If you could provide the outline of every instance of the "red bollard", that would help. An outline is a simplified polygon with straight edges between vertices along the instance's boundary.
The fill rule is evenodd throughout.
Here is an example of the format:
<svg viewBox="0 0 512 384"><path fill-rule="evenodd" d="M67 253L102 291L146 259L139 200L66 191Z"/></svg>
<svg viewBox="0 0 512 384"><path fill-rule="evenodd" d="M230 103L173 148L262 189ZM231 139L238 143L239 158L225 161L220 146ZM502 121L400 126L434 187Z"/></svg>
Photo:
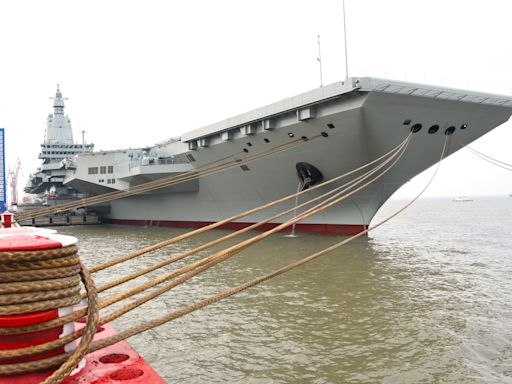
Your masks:
<svg viewBox="0 0 512 384"><path fill-rule="evenodd" d="M78 367L62 384L114 384L122 382L128 384L162 384L166 383L150 365L125 342L121 341L113 345L87 355L80 363ZM76 243L76 239L69 236L58 235L55 230L29 227L17 227L19 228L0 229L0 252L57 248L71 245ZM17 335L0 336L0 350L8 350L32 345L36 345L65 336L79 328L85 326L84 319L78 319L76 322L48 330ZM63 316L72 311L72 307L11 316L0 316L0 328L20 326L40 323ZM0 384L39 384L53 373L54 368L45 371L35 372L13 376L0 376ZM0 360L0 365L9 363L36 360L74 350L76 341L65 346L39 355L20 359ZM115 335L115 331L109 324L98 327L94 340L100 339Z"/></svg>
<svg viewBox="0 0 512 384"><path fill-rule="evenodd" d="M4 229L5 228L11 228L12 224L12 219L13 215L10 212L6 211L1 214L1 221Z"/></svg>
<svg viewBox="0 0 512 384"><path fill-rule="evenodd" d="M61 248L76 244L76 238L56 234L54 230L43 230L35 228L11 228L0 230L0 252L28 251ZM0 335L0 350L9 350L39 345L66 336L75 331L75 325L74 322L46 330L16 335ZM46 322L72 313L73 307L69 306L64 308L56 308L38 312L0 316L0 328L6 328L33 325ZM76 342L72 342L64 346L36 355L25 357L1 360L0 365L35 361L72 351L76 346ZM17 383L16 378L10 377L8 383ZM0 383L4 382L4 378L0 378ZM81 362L82 369L86 362ZM7 217L4 213L3 220Z"/></svg>
<svg viewBox="0 0 512 384"><path fill-rule="evenodd" d="M32 332L18 335L0 335L0 350L8 350L27 347L42 344L50 341L55 340L74 332L74 328L71 323L71 327L67 325L36 332ZM39 324L63 316L63 310L51 310L20 315L4 316L0 316L0 327L4 328L9 327L14 327ZM1 360L0 365L18 363L37 360L62 354L73 349L71 346L67 348L62 347L40 354L29 357Z"/></svg>

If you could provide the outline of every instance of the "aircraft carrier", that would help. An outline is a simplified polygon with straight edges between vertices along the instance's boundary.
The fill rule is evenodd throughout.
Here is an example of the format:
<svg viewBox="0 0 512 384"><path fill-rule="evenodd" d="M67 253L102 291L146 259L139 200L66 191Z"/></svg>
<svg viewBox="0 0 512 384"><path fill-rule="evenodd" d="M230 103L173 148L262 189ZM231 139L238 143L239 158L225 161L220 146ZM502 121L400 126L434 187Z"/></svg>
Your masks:
<svg viewBox="0 0 512 384"><path fill-rule="evenodd" d="M507 121L512 113L512 101L510 97L428 85L364 77L354 77L306 92L190 132L146 148L80 153L73 159L73 165L67 169L62 185L89 195L95 195L122 190L167 176L190 174L213 162L225 160L240 160L300 140L303 144L237 167L150 192L112 201L102 220L120 224L189 227L201 227L296 192L300 180L297 175L300 164L305 164L327 180L374 160L402 142L413 131L412 139L402 158L391 170L378 180L341 203L300 222L295 230L323 233L354 234L367 227L377 211L396 190L413 177L439 161L446 135L451 133L447 156L462 148L455 140L468 144ZM294 200L229 224L229 228L241 228L295 205ZM326 191L327 187L306 193L298 202L319 195ZM291 213L268 225L275 225L292 217Z"/></svg>

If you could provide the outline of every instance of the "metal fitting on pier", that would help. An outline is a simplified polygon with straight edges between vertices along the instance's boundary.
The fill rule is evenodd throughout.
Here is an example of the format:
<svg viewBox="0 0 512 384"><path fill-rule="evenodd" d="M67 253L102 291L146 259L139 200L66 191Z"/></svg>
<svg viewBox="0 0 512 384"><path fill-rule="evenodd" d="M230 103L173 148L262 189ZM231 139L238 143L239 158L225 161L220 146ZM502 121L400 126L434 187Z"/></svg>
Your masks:
<svg viewBox="0 0 512 384"><path fill-rule="evenodd" d="M29 227L20 227L0 230L0 280L2 287L0 298L0 328L4 331L0 336L0 351L7 351L35 346L56 340L75 332L74 322L43 330L30 330L38 325L67 315L73 312L73 305L79 303L80 279L80 265L75 263L78 258L76 247L77 239L70 236L58 235L55 230ZM0 365L33 362L72 351L77 347L74 341L63 346L36 355L2 359ZM60 260L65 261L65 267L50 267ZM73 374L77 375L85 364L83 360ZM51 274L60 269L63 277ZM46 288L47 284L61 288ZM23 326L23 331L14 329ZM52 303L61 303L54 307Z"/></svg>

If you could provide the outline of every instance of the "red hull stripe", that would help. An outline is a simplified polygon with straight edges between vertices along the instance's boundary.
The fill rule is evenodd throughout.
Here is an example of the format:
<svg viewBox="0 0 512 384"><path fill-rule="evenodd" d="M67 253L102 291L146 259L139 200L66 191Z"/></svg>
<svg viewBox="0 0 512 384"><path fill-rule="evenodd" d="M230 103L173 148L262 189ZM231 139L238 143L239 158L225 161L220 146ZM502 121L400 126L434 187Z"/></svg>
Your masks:
<svg viewBox="0 0 512 384"><path fill-rule="evenodd" d="M302 224L298 223L295 228L297 232L318 233L322 234L345 235L354 235L368 228L366 225L357 224L353 225L343 224ZM114 224L145 226L185 228L200 228L211 224L214 222L198 221L178 221L156 220L142 220L120 219L109 219L108 222ZM237 230L242 229L254 223L247 223L233 222L222 225L219 229ZM275 227L280 224L272 223L266 223L257 228L256 230L265 231ZM290 231L290 228L286 228L282 232Z"/></svg>

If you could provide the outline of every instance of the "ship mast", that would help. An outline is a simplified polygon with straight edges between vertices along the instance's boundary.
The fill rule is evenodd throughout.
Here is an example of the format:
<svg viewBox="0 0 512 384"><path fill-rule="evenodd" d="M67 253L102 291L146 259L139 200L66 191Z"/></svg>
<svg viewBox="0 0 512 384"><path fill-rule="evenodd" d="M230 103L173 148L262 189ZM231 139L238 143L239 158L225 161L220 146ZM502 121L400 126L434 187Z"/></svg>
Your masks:
<svg viewBox="0 0 512 384"><path fill-rule="evenodd" d="M85 149L85 133L88 133L84 130L80 131L80 132L82 135L82 150L84 153Z"/></svg>
<svg viewBox="0 0 512 384"><path fill-rule="evenodd" d="M346 72L346 78L347 80L349 76L348 65L348 57L347 40L346 23L346 19L345 14L346 16L345 7L345 0L342 0L343 16L344 39L345 56Z"/></svg>
<svg viewBox="0 0 512 384"><path fill-rule="evenodd" d="M319 62L320 78L320 87L323 87L323 83L322 68L321 50L320 37L320 35L318 35L318 54L317 61Z"/></svg>
<svg viewBox="0 0 512 384"><path fill-rule="evenodd" d="M53 107L54 113L49 115L47 119L47 128L44 142L47 144L73 144L73 136L70 118L64 115L64 102L68 98L63 98L61 93L59 84L58 83L55 97L50 97L54 102Z"/></svg>

